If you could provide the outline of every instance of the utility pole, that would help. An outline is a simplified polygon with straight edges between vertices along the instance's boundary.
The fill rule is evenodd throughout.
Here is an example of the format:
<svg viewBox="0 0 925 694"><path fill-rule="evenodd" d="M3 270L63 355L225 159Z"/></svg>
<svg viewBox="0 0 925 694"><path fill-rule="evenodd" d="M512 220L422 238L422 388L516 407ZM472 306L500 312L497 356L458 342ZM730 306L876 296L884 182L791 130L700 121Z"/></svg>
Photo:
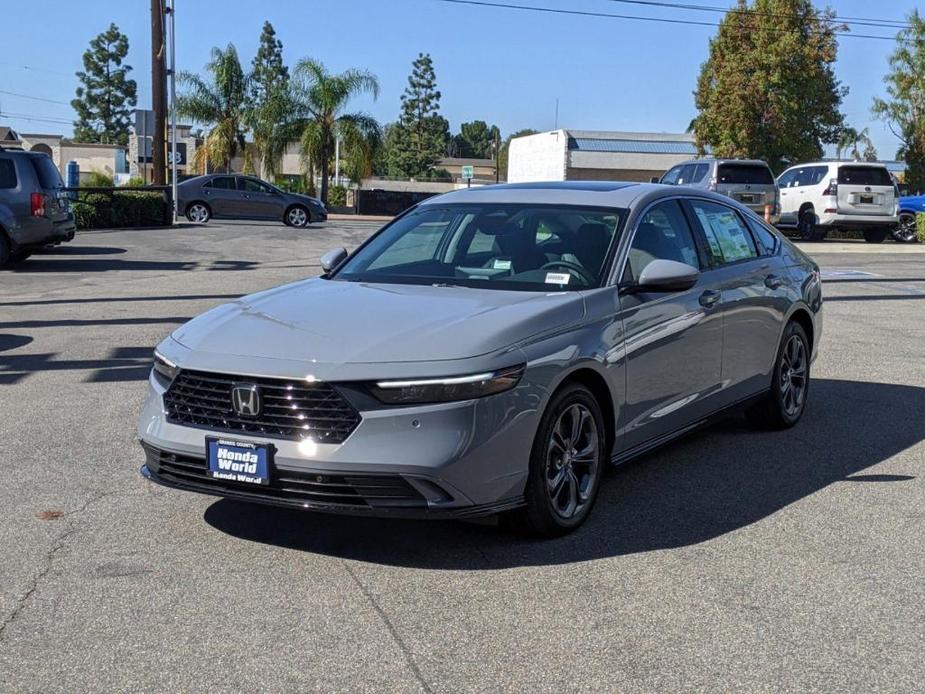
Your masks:
<svg viewBox="0 0 925 694"><path fill-rule="evenodd" d="M177 224L178 218L177 198L178 192L177 188L178 184L177 175L178 171L177 150L177 120L176 97L176 73L175 50L176 39L175 28L175 0L167 0L168 4L170 35L170 66L169 70L170 82L170 101L171 135L170 139L171 151L171 178L172 192L173 222Z"/></svg>
<svg viewBox="0 0 925 694"><path fill-rule="evenodd" d="M151 0L152 97L154 117L154 125L152 141L152 180L155 185L166 185L166 116L167 112L164 25L164 14L161 0Z"/></svg>

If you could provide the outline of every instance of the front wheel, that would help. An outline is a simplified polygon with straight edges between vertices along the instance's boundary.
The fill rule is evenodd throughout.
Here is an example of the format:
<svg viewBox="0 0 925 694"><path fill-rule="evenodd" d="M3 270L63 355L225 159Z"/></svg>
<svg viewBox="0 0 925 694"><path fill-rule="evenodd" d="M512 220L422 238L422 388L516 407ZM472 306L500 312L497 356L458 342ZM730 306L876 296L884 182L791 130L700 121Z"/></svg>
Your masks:
<svg viewBox="0 0 925 694"><path fill-rule="evenodd" d="M872 229L865 229L863 232L863 237L866 242L876 244L881 243L886 239L887 233L885 229L876 228Z"/></svg>
<svg viewBox="0 0 925 694"><path fill-rule="evenodd" d="M310 220L308 212L306 208L299 206L294 206L287 211L285 222L290 226L300 228L307 226L309 224Z"/></svg>
<svg viewBox="0 0 925 694"><path fill-rule="evenodd" d="M917 235L916 215L909 213L901 213L898 226L893 230L892 235L894 240L901 243L911 243L916 241Z"/></svg>
<svg viewBox="0 0 925 694"><path fill-rule="evenodd" d="M592 508L598 492L605 463L606 434L601 410L593 394L582 384L570 384L554 395L543 416L532 447L529 473L525 491L526 506L507 517L516 528L533 535L556 536L569 532L582 524Z"/></svg>
<svg viewBox="0 0 925 694"><path fill-rule="evenodd" d="M211 217L211 212L208 206L203 203L197 202L190 204L186 211L186 217L190 222L203 224L208 222Z"/></svg>
<svg viewBox="0 0 925 694"><path fill-rule="evenodd" d="M802 416L806 404L810 382L810 346L805 332L798 322L792 321L786 326L782 339L773 371L771 387L763 399L747 410L746 415L750 422L757 427L765 429L784 429L794 426Z"/></svg>

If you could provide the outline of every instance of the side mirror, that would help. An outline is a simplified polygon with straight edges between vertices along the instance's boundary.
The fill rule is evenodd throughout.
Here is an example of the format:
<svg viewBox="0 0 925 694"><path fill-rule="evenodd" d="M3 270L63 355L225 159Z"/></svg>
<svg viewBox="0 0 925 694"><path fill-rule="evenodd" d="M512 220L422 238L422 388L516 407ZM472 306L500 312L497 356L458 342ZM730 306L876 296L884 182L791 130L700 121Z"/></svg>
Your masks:
<svg viewBox="0 0 925 694"><path fill-rule="evenodd" d="M660 183L660 177L654 176L650 178L650 181L651 183L656 184Z"/></svg>
<svg viewBox="0 0 925 694"><path fill-rule="evenodd" d="M320 260L321 267L326 274L331 272L339 267L348 257L348 253L345 248L341 247L329 251L322 256Z"/></svg>
<svg viewBox="0 0 925 694"><path fill-rule="evenodd" d="M671 292L684 291L694 286L700 275L699 270L685 263L664 259L656 259L649 263L642 271L638 280L632 288L636 292L646 291L665 292Z"/></svg>

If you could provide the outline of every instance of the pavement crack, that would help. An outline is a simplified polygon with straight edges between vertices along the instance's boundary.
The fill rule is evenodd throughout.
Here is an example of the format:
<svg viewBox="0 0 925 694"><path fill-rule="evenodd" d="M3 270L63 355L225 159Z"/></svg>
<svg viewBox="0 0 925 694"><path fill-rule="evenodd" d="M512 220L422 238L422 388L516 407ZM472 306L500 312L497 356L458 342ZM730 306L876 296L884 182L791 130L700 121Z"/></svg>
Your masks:
<svg viewBox="0 0 925 694"><path fill-rule="evenodd" d="M76 522L70 521L66 529L54 539L50 548L45 554L43 567L32 579L23 595L17 600L13 609L0 624L0 642L2 642L9 627L13 624L28 605L42 582L52 569L55 555L65 547L68 539L80 529ZM63 514L61 518L70 519L83 513L93 504L102 499L120 493L117 491L95 493L80 506Z"/></svg>
<svg viewBox="0 0 925 694"><path fill-rule="evenodd" d="M410 650L401 637L385 611L372 594L361 581L348 563L344 560L342 563L353 581L377 613L404 656L407 664L424 691L432 694L434 690L427 683Z"/></svg>

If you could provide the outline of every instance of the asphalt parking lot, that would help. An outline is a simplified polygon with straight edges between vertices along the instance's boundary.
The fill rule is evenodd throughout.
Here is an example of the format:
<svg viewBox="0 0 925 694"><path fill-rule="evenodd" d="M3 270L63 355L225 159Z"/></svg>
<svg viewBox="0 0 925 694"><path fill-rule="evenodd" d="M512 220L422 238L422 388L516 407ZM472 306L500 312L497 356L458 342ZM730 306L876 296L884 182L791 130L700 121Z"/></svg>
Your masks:
<svg viewBox="0 0 925 694"><path fill-rule="evenodd" d="M377 224L335 222L302 230L252 223L81 234L74 242L0 275L0 691L668 691L920 691L925 677L925 441L925 254L895 247L820 243L808 247L825 271L825 333L805 419L789 433L755 433L735 418L616 470L606 479L594 515L579 532L555 541L525 541L487 524L369 520L297 513L162 489L141 479L134 421L144 395L152 347L177 325L204 310L243 294L318 273L318 258L332 246L355 247Z"/></svg>

